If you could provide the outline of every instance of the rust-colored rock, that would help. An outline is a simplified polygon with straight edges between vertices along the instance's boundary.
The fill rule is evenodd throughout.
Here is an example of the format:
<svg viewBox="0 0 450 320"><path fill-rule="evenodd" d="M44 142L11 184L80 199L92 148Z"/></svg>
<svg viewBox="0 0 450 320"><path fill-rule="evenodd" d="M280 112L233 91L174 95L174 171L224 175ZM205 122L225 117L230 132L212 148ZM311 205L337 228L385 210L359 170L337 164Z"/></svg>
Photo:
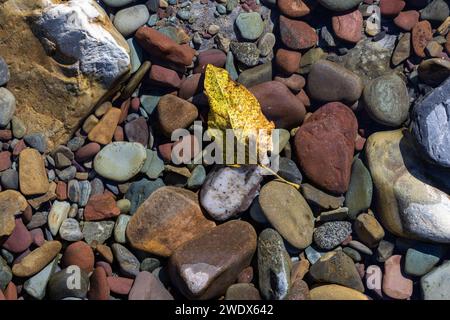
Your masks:
<svg viewBox="0 0 450 320"><path fill-rule="evenodd" d="M304 1L300 0L278 0L277 3L279 9L280 9L281 13L289 17L294 18L298 18L306 15L310 13L310 8L306 5Z"/></svg>
<svg viewBox="0 0 450 320"><path fill-rule="evenodd" d="M296 50L305 49L312 47L317 43L318 37L314 29L306 23L302 21L296 20L292 20L283 16L280 16L280 28L281 40L288 48Z"/></svg>
<svg viewBox="0 0 450 320"><path fill-rule="evenodd" d="M120 119L121 114L121 110L117 108L110 108L98 123L89 133L88 137L92 142L96 142L102 144L107 144L111 142L115 130Z"/></svg>
<svg viewBox="0 0 450 320"><path fill-rule="evenodd" d="M416 55L423 58L426 56L425 49L429 41L432 40L433 36L431 24L426 20L424 20L419 22L413 27L412 32L412 43L413 49Z"/></svg>
<svg viewBox="0 0 450 320"><path fill-rule="evenodd" d="M87 294L89 300L109 300L110 290L105 270L101 267L97 267L94 271L90 278L90 285L89 290Z"/></svg>
<svg viewBox="0 0 450 320"><path fill-rule="evenodd" d="M84 213L84 217L86 221L95 221L102 220L115 217L120 214L120 209L117 207L116 202L113 197L107 194L97 194L90 197L85 207Z"/></svg>
<svg viewBox="0 0 450 320"><path fill-rule="evenodd" d="M294 73L298 70L300 66L301 54L300 52L288 50L281 48L277 51L275 58L276 63L278 68L281 73L289 75Z"/></svg>
<svg viewBox="0 0 450 320"><path fill-rule="evenodd" d="M129 222L127 227L126 234L131 246L137 249L163 256L169 256L180 246L192 239L206 232L215 227L215 223L205 218L199 205L197 195L191 191L176 187L164 187L154 191L151 195L137 210Z"/></svg>
<svg viewBox="0 0 450 320"><path fill-rule="evenodd" d="M349 13L344 14L336 15L332 17L332 24L333 30L338 38L342 40L347 41L351 43L356 43L362 39L363 18L361 12L357 9Z"/></svg>
<svg viewBox="0 0 450 320"><path fill-rule="evenodd" d="M78 241L73 243L68 246L64 252L61 263L63 267L67 267L71 265L76 265L80 267L80 268L88 273L92 272L94 268L94 254L92 249L86 242L82 241Z"/></svg>
<svg viewBox="0 0 450 320"><path fill-rule="evenodd" d="M420 15L418 11L414 10L408 10L410 11L406 11L400 12L400 13L394 20L395 25L402 29L406 31L411 31L411 30L419 21L419 19Z"/></svg>
<svg viewBox="0 0 450 320"><path fill-rule="evenodd" d="M34 195L45 194L49 189L50 185L48 179L43 157L36 149L27 148L20 153L19 158L19 178L20 190L24 195L29 196Z"/></svg>

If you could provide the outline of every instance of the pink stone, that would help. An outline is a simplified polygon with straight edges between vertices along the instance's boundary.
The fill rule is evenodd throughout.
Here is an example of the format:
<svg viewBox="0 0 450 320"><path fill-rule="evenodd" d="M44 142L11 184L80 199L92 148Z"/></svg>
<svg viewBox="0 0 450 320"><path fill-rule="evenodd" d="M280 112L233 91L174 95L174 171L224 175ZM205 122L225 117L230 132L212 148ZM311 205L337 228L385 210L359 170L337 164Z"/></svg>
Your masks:
<svg viewBox="0 0 450 320"><path fill-rule="evenodd" d="M171 69L166 68L162 66L157 65L153 65L151 68L149 76L152 83L162 87L172 87L177 88L180 86L181 82L181 78L177 72Z"/></svg>
<svg viewBox="0 0 450 320"><path fill-rule="evenodd" d="M217 67L222 67L225 65L226 59L226 54L222 51L218 49L208 49L210 50L203 51L199 53L197 61L197 65L194 70L194 73L204 73L207 64L211 64Z"/></svg>
<svg viewBox="0 0 450 320"><path fill-rule="evenodd" d="M332 26L336 36L342 40L347 41L352 43L356 43L361 40L362 34L363 22L363 18L361 12L357 9L349 13L338 15L332 16Z"/></svg>
<svg viewBox="0 0 450 320"><path fill-rule="evenodd" d="M121 277L113 277L111 276L107 278L107 279L111 292L122 295L128 295L133 285L134 280L132 279Z"/></svg>
<svg viewBox="0 0 450 320"><path fill-rule="evenodd" d="M45 238L42 229L38 228L30 231L30 232L32 236L33 242L36 246L40 247L41 246L45 243Z"/></svg>
<svg viewBox="0 0 450 320"><path fill-rule="evenodd" d="M3 248L14 253L19 253L23 252L28 249L32 242L32 237L30 233L23 223L21 218L15 218L15 227L12 233L3 244Z"/></svg>
<svg viewBox="0 0 450 320"><path fill-rule="evenodd" d="M382 285L383 291L386 295L394 299L408 299L412 295L413 289L413 281L403 276L401 269L401 263L402 255L392 255L389 259L385 261L385 267L384 265L385 272Z"/></svg>
<svg viewBox="0 0 450 320"><path fill-rule="evenodd" d="M107 277L112 276L112 269L110 264L104 261L99 261L94 265L97 267L101 267L105 270Z"/></svg>
<svg viewBox="0 0 450 320"><path fill-rule="evenodd" d="M146 271L143 271L138 274L134 282L129 294L129 300L173 300L172 296L158 279L152 274Z"/></svg>
<svg viewBox="0 0 450 320"><path fill-rule="evenodd" d="M408 10L410 11L406 11L400 12L400 13L394 20L395 25L402 29L406 31L409 31L418 23L420 15L418 11L414 10Z"/></svg>

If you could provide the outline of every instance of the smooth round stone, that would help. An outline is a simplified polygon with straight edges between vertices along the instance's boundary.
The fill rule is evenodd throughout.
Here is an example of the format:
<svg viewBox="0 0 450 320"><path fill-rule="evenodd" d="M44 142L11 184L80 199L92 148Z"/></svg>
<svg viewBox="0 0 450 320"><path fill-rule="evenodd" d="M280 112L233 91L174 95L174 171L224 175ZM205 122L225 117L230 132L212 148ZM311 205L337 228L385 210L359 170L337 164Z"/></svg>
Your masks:
<svg viewBox="0 0 450 320"><path fill-rule="evenodd" d="M314 287L310 292L311 300L370 300L367 296L356 290L339 285L333 284L329 285L325 285Z"/></svg>
<svg viewBox="0 0 450 320"><path fill-rule="evenodd" d="M272 33L266 33L259 39L258 44L258 48L260 51L260 55L263 57L269 56L271 54L276 42L276 38L274 34Z"/></svg>
<svg viewBox="0 0 450 320"><path fill-rule="evenodd" d="M96 156L94 159L94 168L98 174L105 178L120 182L124 182L130 179L139 173L147 157L145 148L140 143L126 142L114 142L104 147Z"/></svg>
<svg viewBox="0 0 450 320"><path fill-rule="evenodd" d="M111 247L115 258L119 265L121 272L124 276L134 278L139 274L140 270L140 264L138 259L126 248L118 243L114 243Z"/></svg>
<svg viewBox="0 0 450 320"><path fill-rule="evenodd" d="M314 232L314 242L322 249L326 250L330 250L334 248L340 244L351 234L352 230L352 226L350 222L344 221L333 221L331 222L327 222L317 228Z"/></svg>
<svg viewBox="0 0 450 320"><path fill-rule="evenodd" d="M145 5L138 5L130 7L118 11L114 18L114 25L121 34L125 37L129 36L135 32L138 28L146 24L150 17L149 11Z"/></svg>
<svg viewBox="0 0 450 320"><path fill-rule="evenodd" d="M246 40L252 41L258 39L261 35L264 29L264 24L260 14L257 12L241 12L236 19L236 25L239 31L241 36Z"/></svg>
<svg viewBox="0 0 450 320"><path fill-rule="evenodd" d="M450 276L449 278L450 270L450 261L447 261L427 274L421 278L420 283L422 294L424 300L450 300Z"/></svg>
<svg viewBox="0 0 450 320"><path fill-rule="evenodd" d="M92 272L94 268L94 264L95 260L94 253L91 247L86 243L82 241L78 241L69 245L65 250L61 262L63 267L68 267L72 265L76 265L81 269L88 273Z"/></svg>
<svg viewBox="0 0 450 320"><path fill-rule="evenodd" d="M406 85L400 77L394 74L379 77L373 80L365 87L363 95L366 110L375 121L386 126L397 127L401 125L407 118L410 105L409 100L408 91Z"/></svg>
<svg viewBox="0 0 450 320"><path fill-rule="evenodd" d="M19 186L19 176L17 171L13 169L8 169L4 171L3 171L0 177L1 184L4 189L7 189L18 190Z"/></svg>
<svg viewBox="0 0 450 320"><path fill-rule="evenodd" d="M237 42L233 41L230 45L231 52L233 53L235 58L241 63L248 67L256 66L259 61L260 52L255 43L249 42Z"/></svg>
<svg viewBox="0 0 450 320"><path fill-rule="evenodd" d="M4 59L1 56L0 58L0 86L2 86L6 84L9 80L10 78L10 74L8 66Z"/></svg>
<svg viewBox="0 0 450 320"><path fill-rule="evenodd" d="M157 151L155 151L147 149L146 151L147 155L147 158L142 168L141 167L141 172L145 172L148 178L153 179L157 179L165 169L164 165L164 161L160 158Z"/></svg>
<svg viewBox="0 0 450 320"><path fill-rule="evenodd" d="M360 159L356 158L353 162L352 166L352 170L350 182L345 198L345 205L348 209L348 214L352 219L356 218L357 214L369 208L372 201L372 197L373 187L372 179L368 170Z"/></svg>
<svg viewBox="0 0 450 320"><path fill-rule="evenodd" d="M103 1L107 6L114 7L121 7L127 5L136 1L137 0L103 0Z"/></svg>
<svg viewBox="0 0 450 320"><path fill-rule="evenodd" d="M70 211L70 204L69 202L65 202L55 201L52 206L50 212L48 216L48 225L50 230L54 237L55 236L56 236L62 223L65 219L67 219L69 211Z"/></svg>
<svg viewBox="0 0 450 320"><path fill-rule="evenodd" d="M224 221L248 209L257 194L262 177L257 166L243 166L238 168L226 167L218 167L210 172L200 192L200 202L202 206L212 218L218 221Z"/></svg>
<svg viewBox="0 0 450 320"><path fill-rule="evenodd" d="M67 146L70 150L74 152L76 151L84 145L85 141L86 140L82 137L75 137L73 138L67 142Z"/></svg>
<svg viewBox="0 0 450 320"><path fill-rule="evenodd" d="M19 118L15 116L13 116L11 122L13 134L15 138L20 139L24 137L26 133L27 129L27 128L23 121Z"/></svg>
<svg viewBox="0 0 450 320"><path fill-rule="evenodd" d="M272 229L269 228L264 230L259 234L258 243L258 258L259 288L261 293L264 298L268 300L274 299L277 300L281 300L285 298L289 291L290 285L290 271L291 263L282 238L279 233Z"/></svg>
<svg viewBox="0 0 450 320"><path fill-rule="evenodd" d="M89 285L89 275L83 270L72 267L68 267L52 275L49 280L47 288L48 297L52 300L60 300L66 298L78 298L82 299L86 297ZM81 271L78 273L79 277L77 282L80 286L68 286L68 283L73 283L72 279L76 271Z"/></svg>
<svg viewBox="0 0 450 320"><path fill-rule="evenodd" d="M130 212L131 207L131 203L130 200L126 199L122 199L116 202L116 206L121 210L119 211L123 214L126 214Z"/></svg>
<svg viewBox="0 0 450 320"><path fill-rule="evenodd" d="M116 242L121 243L126 243L126 236L125 231L126 233L126 228L131 217L131 216L126 215L123 214L119 215L116 221L114 231L114 238Z"/></svg>
<svg viewBox="0 0 450 320"><path fill-rule="evenodd" d="M59 233L62 239L73 242L76 241L82 240L84 236L83 235L80 228L79 222L75 219L71 218L68 218L63 221L59 230Z"/></svg>
<svg viewBox="0 0 450 320"><path fill-rule="evenodd" d="M8 89L1 87L0 90L0 127L6 127L11 120L13 116L16 109L16 100L14 96Z"/></svg>
<svg viewBox="0 0 450 320"><path fill-rule="evenodd" d="M423 243L420 243L410 248L407 251L405 259L405 273L415 276L422 276L426 274L432 270L434 266L438 263L443 255L443 247L435 245Z"/></svg>
<svg viewBox="0 0 450 320"><path fill-rule="evenodd" d="M259 198L259 202L264 214L272 225L290 244L299 249L303 249L307 247L311 244L312 240L314 225L314 216L308 204L298 190L291 186L285 183L276 181L271 181L264 186L261 190Z"/></svg>
<svg viewBox="0 0 450 320"><path fill-rule="evenodd" d="M62 245L59 241L47 241L41 246L37 248L27 255L18 263L14 264L12 270L14 275L18 277L28 277L33 275L37 273L43 269L50 261L54 259L56 255L61 251Z"/></svg>
<svg viewBox="0 0 450 320"><path fill-rule="evenodd" d="M363 0L318 0L319 3L326 8L333 11L340 12L348 10L353 8L360 4Z"/></svg>
<svg viewBox="0 0 450 320"><path fill-rule="evenodd" d="M141 262L140 266L140 270L143 271L152 272L159 267L160 267L161 262L158 259L154 258L146 258Z"/></svg>
<svg viewBox="0 0 450 320"><path fill-rule="evenodd" d="M234 284L230 286L227 290L225 294L225 300L261 300L261 298L258 290L253 284L243 283L237 283L239 284Z"/></svg>

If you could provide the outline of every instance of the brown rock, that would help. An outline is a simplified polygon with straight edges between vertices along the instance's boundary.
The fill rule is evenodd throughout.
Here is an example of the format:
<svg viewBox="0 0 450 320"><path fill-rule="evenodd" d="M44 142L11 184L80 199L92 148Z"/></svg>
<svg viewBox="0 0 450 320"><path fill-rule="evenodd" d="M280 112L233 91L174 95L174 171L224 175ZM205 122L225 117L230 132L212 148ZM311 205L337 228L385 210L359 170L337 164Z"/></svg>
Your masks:
<svg viewBox="0 0 450 320"><path fill-rule="evenodd" d="M20 213L26 209L28 205L27 201L22 194L16 191L12 190L7 190L0 193L0 237L9 236L13 232L16 225L15 222L14 216Z"/></svg>
<svg viewBox="0 0 450 320"><path fill-rule="evenodd" d="M296 51L287 50L282 48L281 48L277 51L276 55L275 60L279 70L281 73L289 75L295 73L298 69L300 65L301 55L301 53Z"/></svg>
<svg viewBox="0 0 450 320"><path fill-rule="evenodd" d="M278 76L275 77L274 80L282 83L288 87L292 92L297 93L301 91L304 87L306 83L304 77L298 74L293 74L288 77L284 77Z"/></svg>
<svg viewBox="0 0 450 320"><path fill-rule="evenodd" d="M395 25L402 29L406 31L411 31L414 26L419 22L419 19L420 15L418 11L414 10L410 10L408 11L404 11L399 13L399 14L394 20Z"/></svg>
<svg viewBox="0 0 450 320"><path fill-rule="evenodd" d="M145 271L139 273L136 277L128 297L128 300L173 300L172 296L167 290L158 278L156 278L153 274Z"/></svg>
<svg viewBox="0 0 450 320"><path fill-rule="evenodd" d="M406 5L405 1L399 0L380 0L380 10L382 15L390 16L394 16L399 14L405 6Z"/></svg>
<svg viewBox="0 0 450 320"><path fill-rule="evenodd" d="M390 297L394 299L402 299L402 300L410 298L413 292L413 281L404 277L401 270L401 260L402 256L398 255L394 255L385 261L384 269L385 273L383 279L382 289L385 294Z"/></svg>
<svg viewBox="0 0 450 320"><path fill-rule="evenodd" d="M90 197L85 207L84 213L84 217L86 221L95 221L102 220L115 217L120 214L120 209L117 207L115 199L111 196L107 194L97 194Z"/></svg>
<svg viewBox="0 0 450 320"><path fill-rule="evenodd" d="M405 33L400 39L392 55L392 64L396 66L408 59L411 54L411 33Z"/></svg>
<svg viewBox="0 0 450 320"><path fill-rule="evenodd" d="M240 283L251 283L253 279L254 271L253 273L253 268L250 266L241 271L237 279L237 282Z"/></svg>
<svg viewBox="0 0 450 320"><path fill-rule="evenodd" d="M376 247L383 238L385 234L383 228L375 218L371 215L364 213L359 215L355 221L354 226L354 230L357 235L361 241L369 247L372 248Z"/></svg>
<svg viewBox="0 0 450 320"><path fill-rule="evenodd" d="M87 296L89 300L109 300L110 290L105 270L101 267L97 267L94 271L90 278L90 286L88 291Z"/></svg>
<svg viewBox="0 0 450 320"><path fill-rule="evenodd" d="M101 147L98 143L92 142L85 145L76 151L75 155L75 159L79 162L83 162L88 161L94 158L95 155L100 151Z"/></svg>
<svg viewBox="0 0 450 320"><path fill-rule="evenodd" d="M19 177L20 191L26 196L42 194L46 193L49 189L50 184L49 183L44 163L44 159L38 151L34 149L29 148L22 151L19 156Z"/></svg>
<svg viewBox="0 0 450 320"><path fill-rule="evenodd" d="M190 65L195 54L195 50L186 45L180 45L167 36L155 29L145 26L143 26L136 31L135 38L142 47L150 56L179 65L187 66Z"/></svg>
<svg viewBox="0 0 450 320"><path fill-rule="evenodd" d="M66 57L58 50L59 45L40 35L45 33L32 23L40 16L44 7L50 2L42 0L31 1L27 0L5 0L0 7L0 25L4 26L0 29L0 39L9 39L0 43L0 50L9 67L11 79L8 83L8 89L13 92L17 100L17 107L16 116L23 121L27 128L28 133L42 133L47 136L50 149L59 144L65 143L78 128L81 121L89 115L96 104L108 91L114 85L122 80L124 75L128 74L131 65L120 65L114 60L115 66L111 65L111 69L117 68L117 77L102 80L102 74L86 74L73 68L79 64L76 58ZM114 27L105 12L94 1L90 1L100 14L95 21L95 27L99 28L99 32L109 36L117 42L117 46L123 48L124 56L129 50L127 43ZM61 1L52 1L53 4Z"/></svg>
<svg viewBox="0 0 450 320"><path fill-rule="evenodd" d="M328 285L324 285L313 288L310 292L311 300L369 300L369 298L365 295L356 290L339 285L333 284Z"/></svg>
<svg viewBox="0 0 450 320"><path fill-rule="evenodd" d="M194 74L188 78L184 79L180 86L179 93L179 97L183 99L188 99L192 97L201 91L203 87L202 74L198 73L199 74Z"/></svg>
<svg viewBox="0 0 450 320"><path fill-rule="evenodd" d="M67 185L66 183L62 181L58 181L55 193L56 193L56 196L59 201L63 201L67 199L68 198L67 189Z"/></svg>
<svg viewBox="0 0 450 320"><path fill-rule="evenodd" d="M301 124L304 118L306 111L302 104L290 91L285 85L277 81L268 81L252 87L249 90L258 100L261 106L262 111L268 120L274 121L277 128L290 128L295 127Z"/></svg>
<svg viewBox="0 0 450 320"><path fill-rule="evenodd" d="M310 300L310 295L309 288L306 282L300 279L296 279L292 284L289 291L288 295L286 296L286 300Z"/></svg>
<svg viewBox="0 0 450 320"><path fill-rule="evenodd" d="M113 264L113 254L111 249L109 246L101 244L98 244L95 248L96 252L107 262L111 264L112 262Z"/></svg>
<svg viewBox="0 0 450 320"><path fill-rule="evenodd" d="M169 271L172 281L185 296L191 299L199 299L201 300L213 298L225 293L226 289L234 282L241 271L250 264L251 260L256 249L256 233L252 226L246 222L237 220L232 220L216 227L200 236L186 243L177 249L171 257L169 261Z"/></svg>
<svg viewBox="0 0 450 320"><path fill-rule="evenodd" d="M198 116L198 111L195 105L187 101L177 97L173 95L169 94L162 96L157 106L158 117L159 123L163 132L166 136L170 137L173 131L177 129L183 128L187 128Z"/></svg>
<svg viewBox="0 0 450 320"><path fill-rule="evenodd" d="M294 18L298 18L306 15L310 13L310 8L301 0L281 0L277 1L278 8L280 9L281 13L289 17Z"/></svg>
<svg viewBox="0 0 450 320"><path fill-rule="evenodd" d="M412 43L413 49L416 55L423 58L426 56L424 51L429 41L433 39L431 24L426 20L424 20L419 22L413 27L412 32Z"/></svg>
<svg viewBox="0 0 450 320"><path fill-rule="evenodd" d="M305 49L312 47L317 43L318 37L314 29L304 22L296 20L292 20L283 16L280 16L280 29L281 39L284 45L286 45L288 48L296 50Z"/></svg>
<svg viewBox="0 0 450 320"><path fill-rule="evenodd" d="M361 13L359 9L352 11L353 12L332 16L332 24L333 30L339 39L353 43L356 43L361 40L362 36L363 22L363 18Z"/></svg>
<svg viewBox="0 0 450 320"><path fill-rule="evenodd" d="M297 157L300 165L308 178L321 188L333 193L340 194L346 192L349 184L351 172L351 167L358 125L356 118L351 109L340 103L336 102L324 105L311 115L299 129L296 133L295 138L295 144Z"/></svg>
<svg viewBox="0 0 450 320"><path fill-rule="evenodd" d="M132 247L141 250L166 257L171 255L178 247L198 236L203 234L214 227L215 223L206 219L203 214L199 205L197 195L191 191L176 187L164 187L155 191L151 195L137 210L129 222L126 231L127 237Z"/></svg>
<svg viewBox="0 0 450 320"><path fill-rule="evenodd" d="M234 284L229 287L228 288L225 294L225 300L261 300L261 298L260 294L258 290L253 284L245 283L237 283L239 284Z"/></svg>
<svg viewBox="0 0 450 320"><path fill-rule="evenodd" d="M121 114L121 110L117 108L110 108L95 127L90 131L88 137L92 142L96 142L100 144L107 144L111 142L115 129L118 125Z"/></svg>
<svg viewBox="0 0 450 320"><path fill-rule="evenodd" d="M63 267L67 267L71 265L76 265L80 267L80 268L88 273L92 272L94 268L94 254L92 248L88 244L83 241L79 241L73 243L68 246L64 252L61 262Z"/></svg>
<svg viewBox="0 0 450 320"><path fill-rule="evenodd" d="M47 266L55 257L58 254L62 247L61 243L58 241L47 241L40 247L39 247L21 259L21 261L15 264L12 269L14 275L18 277L29 277L37 273Z"/></svg>

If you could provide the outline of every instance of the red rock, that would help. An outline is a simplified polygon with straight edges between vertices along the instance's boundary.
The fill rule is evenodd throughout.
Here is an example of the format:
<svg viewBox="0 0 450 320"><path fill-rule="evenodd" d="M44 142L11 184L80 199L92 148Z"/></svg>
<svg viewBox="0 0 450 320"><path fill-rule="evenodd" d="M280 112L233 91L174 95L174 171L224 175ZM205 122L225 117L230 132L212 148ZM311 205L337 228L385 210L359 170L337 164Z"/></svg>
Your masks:
<svg viewBox="0 0 450 320"><path fill-rule="evenodd" d="M192 97L196 94L202 91L203 87L202 80L202 75L201 73L197 73L183 80L180 86L178 96L183 99L188 99Z"/></svg>
<svg viewBox="0 0 450 320"><path fill-rule="evenodd" d="M136 31L135 38L141 46L150 56L179 65L188 66L192 63L193 58L196 52L186 44L180 45L167 36L155 29L145 26L143 26Z"/></svg>
<svg viewBox="0 0 450 320"><path fill-rule="evenodd" d="M45 242L45 238L43 232L41 228L38 228L31 230L30 233L32 237L32 240L35 245L39 247L43 245Z"/></svg>
<svg viewBox="0 0 450 320"><path fill-rule="evenodd" d="M96 268L97 267L100 267L104 269L108 277L112 276L112 268L110 264L108 262L104 261L99 261L95 263ZM98 247L97 245L97 249L98 251Z"/></svg>
<svg viewBox="0 0 450 320"><path fill-rule="evenodd" d="M17 293L17 289L16 285L12 282L9 282L9 283L4 291L4 295L6 300L13 301L17 300L18 295ZM1 293L1 289L0 291Z"/></svg>
<svg viewBox="0 0 450 320"><path fill-rule="evenodd" d="M26 209L23 211L22 216L23 219L25 223L29 223L31 221L33 213L32 209L30 205L28 205Z"/></svg>
<svg viewBox="0 0 450 320"><path fill-rule="evenodd" d="M81 163L82 162L88 161L92 159L100 150L101 148L99 144L94 142L91 142L82 147L76 151L75 156L76 161Z"/></svg>
<svg viewBox="0 0 450 320"><path fill-rule="evenodd" d="M88 273L92 272L94 268L94 254L92 248L86 243L82 241L78 241L69 245L66 249L62 257L62 265L64 268L72 265L76 265L80 267L80 268Z"/></svg>
<svg viewBox="0 0 450 320"><path fill-rule="evenodd" d="M21 218L15 218L15 227L12 233L3 244L2 246L7 250L14 253L20 253L28 249L33 241L30 233L23 223Z"/></svg>
<svg viewBox="0 0 450 320"><path fill-rule="evenodd" d="M165 162L171 162L171 156L172 150L174 143L165 143L167 144L162 144L158 146L158 149L160 154L162 158Z"/></svg>
<svg viewBox="0 0 450 320"><path fill-rule="evenodd" d="M333 30L336 35L339 39L353 43L356 43L360 41L362 36L363 18L361 12L357 9L349 13L344 14L336 15L332 17L332 24Z"/></svg>
<svg viewBox="0 0 450 320"><path fill-rule="evenodd" d="M173 300L172 296L167 290L161 282L152 274L146 271L143 271L138 274L136 278L130 291L128 299L131 300Z"/></svg>
<svg viewBox="0 0 450 320"><path fill-rule="evenodd" d="M285 85L277 81L268 81L249 88L250 92L257 98L261 106L262 111L269 121L274 121L277 128L291 128L300 125L304 118L306 111L300 100L297 99Z"/></svg>
<svg viewBox="0 0 450 320"><path fill-rule="evenodd" d="M394 20L395 25L402 29L406 31L410 31L419 21L419 19L420 15L418 11L414 10L408 10L410 11L406 11L400 12L400 13Z"/></svg>
<svg viewBox="0 0 450 320"><path fill-rule="evenodd" d="M56 194L56 196L59 201L63 201L67 199L68 198L67 189L67 185L66 183L62 181L58 181L55 192Z"/></svg>
<svg viewBox="0 0 450 320"><path fill-rule="evenodd" d="M283 49L282 48L278 50L276 54L275 59L278 69L281 73L289 75L294 73L297 72L300 66L301 54L300 52Z"/></svg>
<svg viewBox="0 0 450 320"><path fill-rule="evenodd" d="M115 277L109 276L107 279L111 292L122 295L128 295L133 285L134 280L132 279L121 277Z"/></svg>
<svg viewBox="0 0 450 320"><path fill-rule="evenodd" d="M131 104L130 106L132 111L137 112L139 111L140 105L140 99L139 97L135 97L131 99Z"/></svg>
<svg viewBox="0 0 450 320"><path fill-rule="evenodd" d="M123 136L125 136L123 128L121 126L117 126L114 132L113 137L114 141L124 141L125 137Z"/></svg>
<svg viewBox="0 0 450 320"><path fill-rule="evenodd" d="M88 291L87 296L89 300L109 300L110 290L105 270L101 267L97 267L94 271L90 278L90 286Z"/></svg>
<svg viewBox="0 0 450 320"><path fill-rule="evenodd" d="M296 133L294 142L298 161L306 176L315 184L326 191L337 194L341 194L346 192L350 181L351 168L358 125L356 118L352 110L343 104L338 102L331 102L321 107L308 118Z"/></svg>
<svg viewBox="0 0 450 320"><path fill-rule="evenodd" d="M312 47L317 43L318 37L314 29L304 22L296 20L292 20L283 16L280 16L280 32L282 41L288 48L296 50L305 49Z"/></svg>
<svg viewBox="0 0 450 320"><path fill-rule="evenodd" d="M413 27L412 32L412 44L414 51L416 55L423 58L426 56L425 49L429 41L432 40L433 36L431 24L426 20L424 20L419 22Z"/></svg>
<svg viewBox="0 0 450 320"><path fill-rule="evenodd" d="M86 221L95 221L102 220L118 216L120 213L120 209L117 207L116 202L113 197L105 194L97 194L90 197L85 207L84 213L84 217Z"/></svg>
<svg viewBox="0 0 450 320"><path fill-rule="evenodd" d="M403 276L401 269L401 263L402 255L392 255L389 259L385 261L384 268L385 271L383 279L383 292L388 296L394 299L407 299L411 297L413 290L413 281Z"/></svg>
<svg viewBox="0 0 450 320"><path fill-rule="evenodd" d="M391 16L395 16L399 14L405 6L406 4L404 1L400 0L380 0L380 10L382 15Z"/></svg>
<svg viewBox="0 0 450 320"><path fill-rule="evenodd" d="M289 17L296 18L304 16L310 13L310 8L301 0L278 0L277 3L279 9L280 9L281 13Z"/></svg>
<svg viewBox="0 0 450 320"><path fill-rule="evenodd" d="M211 64L217 67L222 67L225 65L226 59L226 54L222 51L218 49L208 49L210 50L203 51L199 53L197 60L197 65L194 70L194 73L204 73L207 64Z"/></svg>
<svg viewBox="0 0 450 320"><path fill-rule="evenodd" d="M171 87L178 88L181 83L181 78L179 74L175 71L164 67L159 65L152 65L150 71L149 76L151 83L161 87Z"/></svg>
<svg viewBox="0 0 450 320"><path fill-rule="evenodd" d="M13 135L12 136L12 132L11 130L3 129L5 130L0 130L0 141L8 141L12 139Z"/></svg>
<svg viewBox="0 0 450 320"><path fill-rule="evenodd" d="M249 267L247 267L243 270L241 272L238 277L237 282L238 283L251 283L253 279L253 269L250 265Z"/></svg>
<svg viewBox="0 0 450 320"><path fill-rule="evenodd" d="M275 77L274 80L282 83L288 87L292 92L297 93L301 91L304 87L306 82L305 81L304 77L298 74L293 74L288 77L284 77L278 76Z"/></svg>
<svg viewBox="0 0 450 320"><path fill-rule="evenodd" d="M303 104L304 105L306 109L311 106L310 100L305 91L302 89L296 96Z"/></svg>
<svg viewBox="0 0 450 320"><path fill-rule="evenodd" d="M118 124L122 124L126 119L128 115L129 110L131 105L131 99L127 99L123 101L120 107L121 112L120 117L118 123Z"/></svg>
<svg viewBox="0 0 450 320"><path fill-rule="evenodd" d="M16 144L13 150L13 156L18 156L22 150L24 150L26 147L26 145L23 139L20 139Z"/></svg>
<svg viewBox="0 0 450 320"><path fill-rule="evenodd" d="M0 152L0 171L3 171L10 168L12 164L11 159L11 153L8 151L2 151L4 152Z"/></svg>

